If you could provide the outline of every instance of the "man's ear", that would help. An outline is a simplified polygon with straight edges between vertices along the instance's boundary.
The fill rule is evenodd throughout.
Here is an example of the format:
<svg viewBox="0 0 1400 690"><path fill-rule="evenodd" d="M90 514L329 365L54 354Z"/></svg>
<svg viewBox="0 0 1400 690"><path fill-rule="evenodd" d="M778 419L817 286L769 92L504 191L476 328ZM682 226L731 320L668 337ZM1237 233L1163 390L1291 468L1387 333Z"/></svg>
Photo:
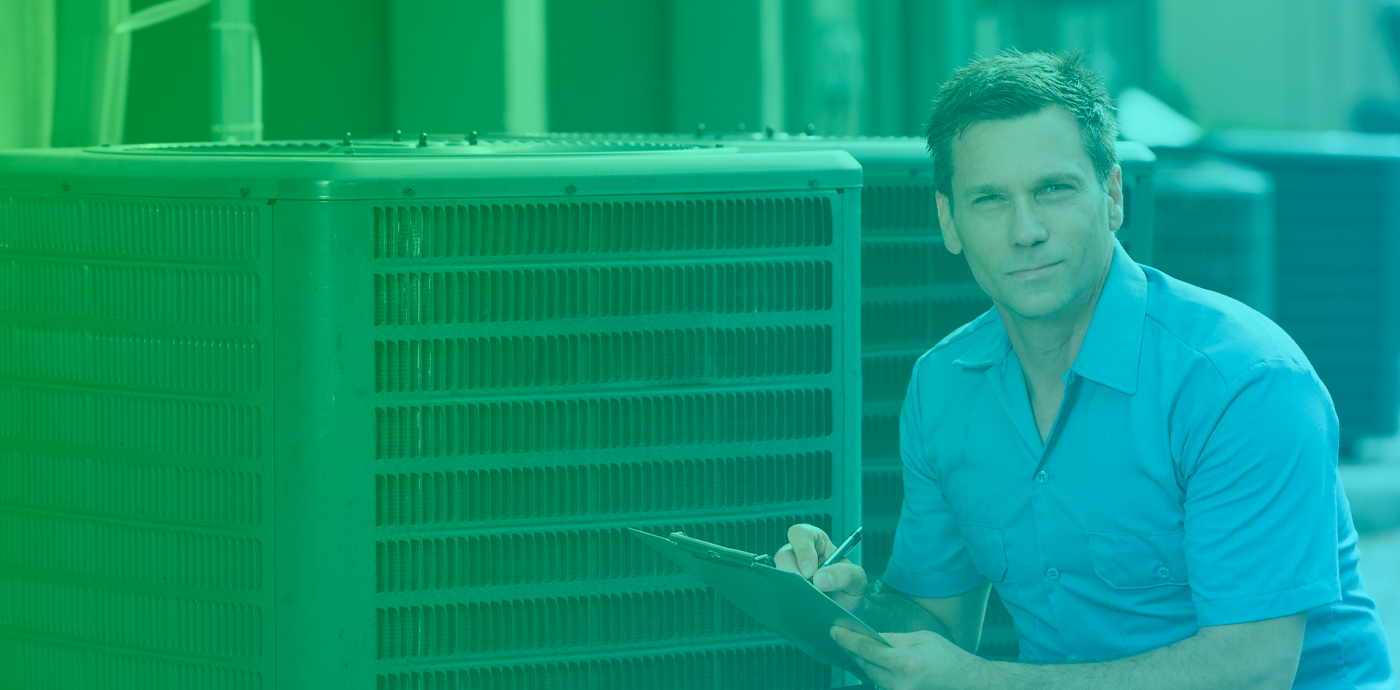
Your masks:
<svg viewBox="0 0 1400 690"><path fill-rule="evenodd" d="M961 241L954 223L950 201L947 196L940 192L936 192L936 201L940 228L942 232L945 246L950 253L957 254L961 253L962 249Z"/></svg>
<svg viewBox="0 0 1400 690"><path fill-rule="evenodd" d="M1111 232L1116 232L1121 226L1124 220L1124 202L1121 166L1115 165L1105 181L1105 190L1109 199L1108 218Z"/></svg>

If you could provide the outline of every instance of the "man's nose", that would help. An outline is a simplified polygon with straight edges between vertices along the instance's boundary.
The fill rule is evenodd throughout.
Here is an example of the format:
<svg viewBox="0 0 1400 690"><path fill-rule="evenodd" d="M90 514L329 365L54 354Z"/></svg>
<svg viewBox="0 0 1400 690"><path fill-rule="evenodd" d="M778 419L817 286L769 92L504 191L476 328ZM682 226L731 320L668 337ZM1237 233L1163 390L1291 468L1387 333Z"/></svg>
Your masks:
<svg viewBox="0 0 1400 690"><path fill-rule="evenodd" d="M1011 212L1011 224L1010 231L1011 239L1016 245L1029 247L1040 243L1048 239L1048 233L1038 213L1032 200L1028 198L1017 198L1014 203Z"/></svg>

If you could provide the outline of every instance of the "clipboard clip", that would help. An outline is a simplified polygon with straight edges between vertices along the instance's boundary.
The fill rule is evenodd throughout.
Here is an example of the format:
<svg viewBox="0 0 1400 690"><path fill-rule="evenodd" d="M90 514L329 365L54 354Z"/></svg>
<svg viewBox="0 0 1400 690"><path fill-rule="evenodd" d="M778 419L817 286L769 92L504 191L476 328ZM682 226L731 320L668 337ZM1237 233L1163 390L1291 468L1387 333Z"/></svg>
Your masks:
<svg viewBox="0 0 1400 690"><path fill-rule="evenodd" d="M720 546L687 536L682 532L674 532L669 535L670 541L677 547L690 553L695 557L740 568L749 568L760 566L774 567L772 558L765 554L754 554L735 549Z"/></svg>

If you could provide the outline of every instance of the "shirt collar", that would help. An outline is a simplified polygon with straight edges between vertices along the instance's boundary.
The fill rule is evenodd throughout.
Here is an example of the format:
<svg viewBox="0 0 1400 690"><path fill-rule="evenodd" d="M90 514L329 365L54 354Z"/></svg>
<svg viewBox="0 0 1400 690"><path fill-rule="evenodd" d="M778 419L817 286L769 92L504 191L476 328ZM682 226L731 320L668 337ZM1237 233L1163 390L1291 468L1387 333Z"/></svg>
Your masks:
<svg viewBox="0 0 1400 690"><path fill-rule="evenodd" d="M1112 262L1089 326L1071 370L1077 374L1130 395L1136 393L1140 355L1147 304L1147 287L1145 273L1127 254L1115 238Z"/></svg>
<svg viewBox="0 0 1400 690"><path fill-rule="evenodd" d="M1145 274L1115 239L1111 264L1083 342L1071 370L1077 374L1130 395L1135 394L1147 299ZM983 368L992 366L1004 359L1011 348L1009 337L997 311L993 308L982 315L970 327L969 343L964 353L952 363L965 368Z"/></svg>

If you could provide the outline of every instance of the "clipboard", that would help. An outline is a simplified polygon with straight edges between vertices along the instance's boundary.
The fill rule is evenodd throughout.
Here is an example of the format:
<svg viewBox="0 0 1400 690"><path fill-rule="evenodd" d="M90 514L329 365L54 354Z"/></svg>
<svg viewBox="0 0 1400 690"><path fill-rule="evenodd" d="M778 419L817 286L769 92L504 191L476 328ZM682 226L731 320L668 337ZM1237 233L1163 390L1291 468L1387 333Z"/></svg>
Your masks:
<svg viewBox="0 0 1400 690"><path fill-rule="evenodd" d="M811 657L823 663L849 671L864 682L871 682L851 656L830 637L829 630L834 625L859 633L890 646L879 633L836 603L797 573L777 569L768 555L758 555L709 543L675 532L668 538L629 528L633 535L662 554L768 628L778 633Z"/></svg>

